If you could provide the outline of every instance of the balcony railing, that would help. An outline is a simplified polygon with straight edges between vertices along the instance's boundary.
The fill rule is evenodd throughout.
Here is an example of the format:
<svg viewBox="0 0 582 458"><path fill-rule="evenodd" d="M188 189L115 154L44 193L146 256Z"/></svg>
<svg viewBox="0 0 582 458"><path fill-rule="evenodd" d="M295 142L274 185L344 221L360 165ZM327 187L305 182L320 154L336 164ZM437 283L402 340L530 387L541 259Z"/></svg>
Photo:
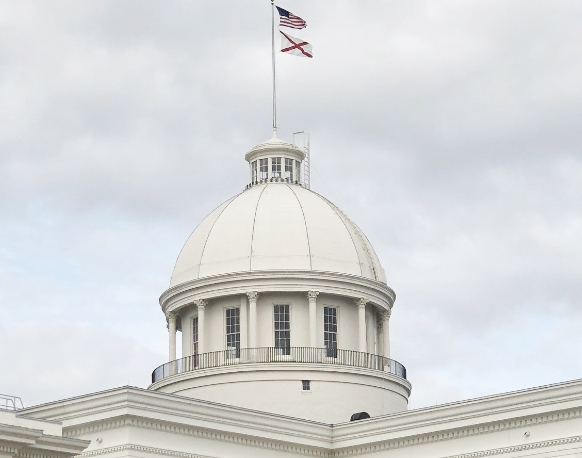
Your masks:
<svg viewBox="0 0 582 458"><path fill-rule="evenodd" d="M0 409L9 410L16 410L23 409L23 404L21 398L16 396L6 395L0 394Z"/></svg>
<svg viewBox="0 0 582 458"><path fill-rule="evenodd" d="M194 372L201 369L247 364L283 363L324 364L357 367L387 372L406 379L406 368L397 361L377 355L349 350L307 347L292 347L284 348L264 347L262 348L247 348L219 351L189 356L163 364L152 372L152 383L172 375L189 372Z"/></svg>

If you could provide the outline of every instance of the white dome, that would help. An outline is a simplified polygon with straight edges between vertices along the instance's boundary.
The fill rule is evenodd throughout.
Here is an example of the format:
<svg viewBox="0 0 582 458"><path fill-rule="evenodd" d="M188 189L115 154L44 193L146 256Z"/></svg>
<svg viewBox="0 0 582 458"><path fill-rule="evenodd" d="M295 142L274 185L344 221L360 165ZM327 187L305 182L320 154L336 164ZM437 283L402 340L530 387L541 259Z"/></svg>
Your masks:
<svg viewBox="0 0 582 458"><path fill-rule="evenodd" d="M280 270L332 272L360 276L386 283L385 274L371 245L363 233L340 209L323 197L301 186L280 182L275 182L254 186L225 202L208 215L194 231L185 244L177 260L171 279L170 287L200 278L238 272Z"/></svg>

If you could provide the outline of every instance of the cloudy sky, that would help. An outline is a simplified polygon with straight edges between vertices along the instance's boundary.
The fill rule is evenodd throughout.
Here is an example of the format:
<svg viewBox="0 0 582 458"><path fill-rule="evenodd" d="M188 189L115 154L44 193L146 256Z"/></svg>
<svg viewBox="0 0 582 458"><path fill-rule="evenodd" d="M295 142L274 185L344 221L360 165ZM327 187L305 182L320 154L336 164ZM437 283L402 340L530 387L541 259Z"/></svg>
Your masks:
<svg viewBox="0 0 582 458"><path fill-rule="evenodd" d="M293 131L310 131L313 158L312 187L340 206L357 222L375 246L397 298L391 321L393 357L406 365L413 387L412 408L582 378L582 61L582 3L575 0L535 0L333 1L281 0L281 5L308 20L308 29L295 33L313 44L315 59L278 55L280 136L290 141ZM50 1L0 0L0 392L22 396L25 406L127 384L146 387L152 370L167 359L167 333L157 297L167 288L173 264L186 237L209 211L246 186L247 168L243 153L270 137L270 9L268 1L122 0Z"/></svg>

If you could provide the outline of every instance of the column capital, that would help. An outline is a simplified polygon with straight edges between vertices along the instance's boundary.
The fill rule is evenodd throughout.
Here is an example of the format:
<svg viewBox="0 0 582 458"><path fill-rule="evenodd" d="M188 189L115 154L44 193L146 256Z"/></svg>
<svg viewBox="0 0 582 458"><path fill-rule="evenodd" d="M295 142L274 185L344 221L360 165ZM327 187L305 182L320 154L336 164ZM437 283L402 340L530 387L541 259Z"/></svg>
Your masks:
<svg viewBox="0 0 582 458"><path fill-rule="evenodd" d="M354 300L356 304L359 308L364 308L369 301L367 299L363 298L358 298Z"/></svg>
<svg viewBox="0 0 582 458"><path fill-rule="evenodd" d="M320 293L317 291L308 291L307 296L310 299L316 299L317 297Z"/></svg>
<svg viewBox="0 0 582 458"><path fill-rule="evenodd" d="M250 291L252 292L247 292L246 294L249 300L256 300L258 297L258 292L254 291Z"/></svg>
<svg viewBox="0 0 582 458"><path fill-rule="evenodd" d="M391 314L391 308L389 308L389 309L382 312L382 318L388 320L390 318Z"/></svg>
<svg viewBox="0 0 582 458"><path fill-rule="evenodd" d="M177 315L176 314L172 312L168 312L166 316L168 323L172 323L175 324L177 319Z"/></svg>
<svg viewBox="0 0 582 458"><path fill-rule="evenodd" d="M195 305L199 308L203 308L208 304L208 300L204 299L194 300L194 305Z"/></svg>

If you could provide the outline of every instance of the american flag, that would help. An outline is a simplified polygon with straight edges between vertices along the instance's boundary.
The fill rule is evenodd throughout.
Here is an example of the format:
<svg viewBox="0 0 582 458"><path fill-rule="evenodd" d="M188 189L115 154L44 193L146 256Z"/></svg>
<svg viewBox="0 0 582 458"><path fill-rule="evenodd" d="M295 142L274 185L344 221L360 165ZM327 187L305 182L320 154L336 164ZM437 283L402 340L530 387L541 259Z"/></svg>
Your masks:
<svg viewBox="0 0 582 458"><path fill-rule="evenodd" d="M302 29L306 27L306 21L299 17L294 15L288 11L277 6L276 7L280 16L280 22L279 26L283 26L292 28L297 29Z"/></svg>

